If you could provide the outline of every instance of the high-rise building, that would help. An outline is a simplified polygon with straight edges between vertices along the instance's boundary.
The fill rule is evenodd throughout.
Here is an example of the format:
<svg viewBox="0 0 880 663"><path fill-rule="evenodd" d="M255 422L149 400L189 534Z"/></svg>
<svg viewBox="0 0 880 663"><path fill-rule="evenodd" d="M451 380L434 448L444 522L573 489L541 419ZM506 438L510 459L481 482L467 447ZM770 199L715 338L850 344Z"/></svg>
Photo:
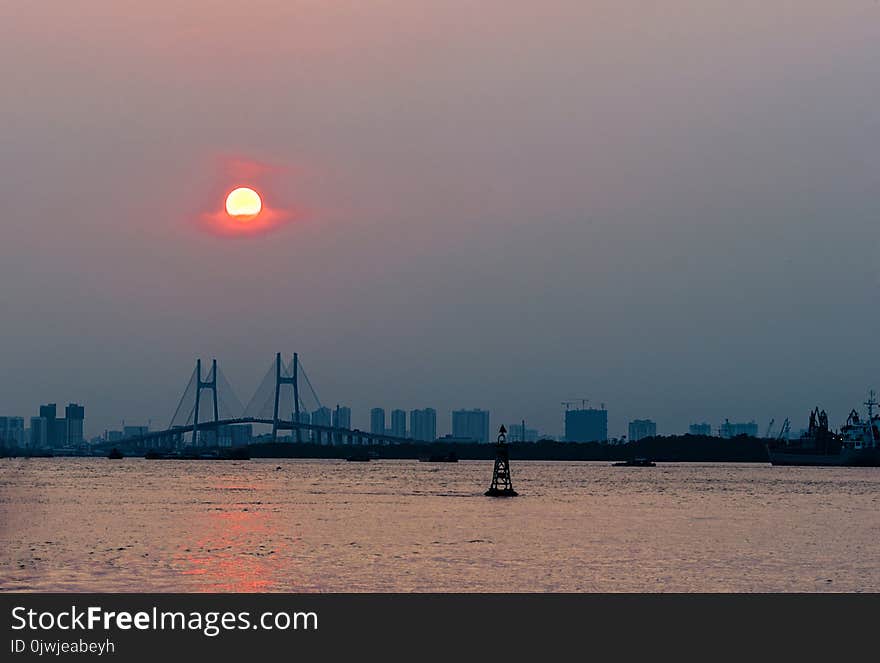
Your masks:
<svg viewBox="0 0 880 663"><path fill-rule="evenodd" d="M452 437L460 439L469 439L479 442L484 443L489 441L490 419L490 412L478 409L472 410L457 410L452 412Z"/></svg>
<svg viewBox="0 0 880 663"><path fill-rule="evenodd" d="M57 406L54 402L46 405L41 405L39 409L39 417L45 419L46 439L46 446L56 448L65 446L67 435L66 420L57 418Z"/></svg>
<svg viewBox="0 0 880 663"><path fill-rule="evenodd" d="M69 403L65 410L66 426L66 442L68 446L78 446L82 445L83 441L84 407L74 403Z"/></svg>
<svg viewBox="0 0 880 663"><path fill-rule="evenodd" d="M30 417L30 442L29 446L32 448L45 448L49 445L48 432L48 420L44 417Z"/></svg>
<svg viewBox="0 0 880 663"><path fill-rule="evenodd" d="M406 412L400 409L396 409L391 411L391 435L401 438L405 438L407 433L406 424Z"/></svg>
<svg viewBox="0 0 880 663"><path fill-rule="evenodd" d="M317 426L330 427L332 420L332 414L329 408L322 406L311 413L311 424ZM329 442L325 433L313 430L311 440L314 443L322 443L326 444Z"/></svg>
<svg viewBox="0 0 880 663"><path fill-rule="evenodd" d="M743 435L751 437L757 437L758 433L758 427L756 422L752 421L745 423L732 423L726 419L719 429L720 437L728 439Z"/></svg>
<svg viewBox="0 0 880 663"><path fill-rule="evenodd" d="M65 418L56 418L54 424L50 430L51 439L53 441L51 446L56 447L62 447L66 446L67 436L67 422Z"/></svg>
<svg viewBox="0 0 880 663"><path fill-rule="evenodd" d="M689 434L696 436L704 436L708 437L712 435L712 431L710 423L702 422L704 423L696 423L690 424L689 429Z"/></svg>
<svg viewBox="0 0 880 663"><path fill-rule="evenodd" d="M372 408L370 415L370 430L372 434L385 435L385 410L382 408Z"/></svg>
<svg viewBox="0 0 880 663"><path fill-rule="evenodd" d="M351 409L345 406L340 406L337 404L336 408L333 412L332 426L336 428L351 430ZM337 444L341 444L346 442L342 433L334 433L334 439Z"/></svg>
<svg viewBox="0 0 880 663"><path fill-rule="evenodd" d="M336 428L351 429L351 411L349 407L337 405L333 413L332 425Z"/></svg>
<svg viewBox="0 0 880 663"><path fill-rule="evenodd" d="M634 420L629 423L628 428L628 438L631 443L642 439L656 436L656 423L648 419L643 420Z"/></svg>
<svg viewBox="0 0 880 663"><path fill-rule="evenodd" d="M331 426L332 415L330 409L322 406L314 411L311 417L313 425L329 427Z"/></svg>
<svg viewBox="0 0 880 663"><path fill-rule="evenodd" d="M518 423L508 426L508 440L511 442L536 442L539 438L539 430L526 427L525 428L523 423Z"/></svg>
<svg viewBox="0 0 880 663"><path fill-rule="evenodd" d="M10 417L4 416L0 418L0 445L19 447L25 446L25 434L24 419L21 417Z"/></svg>
<svg viewBox="0 0 880 663"><path fill-rule="evenodd" d="M608 437L607 426L607 410L603 409L587 408L565 410L565 441L578 442L607 441Z"/></svg>
<svg viewBox="0 0 880 663"><path fill-rule="evenodd" d="M432 442L436 439L436 411L432 408L427 408L423 409L415 409L410 412L410 437L415 440L419 441Z"/></svg>

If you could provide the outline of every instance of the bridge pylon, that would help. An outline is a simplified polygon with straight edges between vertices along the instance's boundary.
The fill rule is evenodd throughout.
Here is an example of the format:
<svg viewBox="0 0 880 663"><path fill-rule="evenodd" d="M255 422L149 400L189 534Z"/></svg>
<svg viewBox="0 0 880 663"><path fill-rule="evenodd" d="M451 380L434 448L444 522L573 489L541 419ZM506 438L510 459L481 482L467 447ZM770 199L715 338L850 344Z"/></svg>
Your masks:
<svg viewBox="0 0 880 663"><path fill-rule="evenodd" d="M299 366L298 353L294 353L292 365L292 375L288 376L283 375L281 353L276 353L274 406L273 411L273 420L272 441L277 442L277 432L280 420L279 413L280 393L282 385L288 384L293 386L293 398L295 423L300 425L300 402L298 384L298 378ZM294 428L297 443L302 441L300 428L296 425Z"/></svg>
<svg viewBox="0 0 880 663"><path fill-rule="evenodd" d="M215 425L219 420L219 411L217 389L217 363L216 359L212 359L212 367L208 379L204 380L202 378L201 359L197 359L196 368L196 381L195 404L193 415L193 435L192 439L194 447L198 442L198 436L199 416L201 393L203 389L211 390L213 403L213 416ZM215 434L219 436L219 430L215 427Z"/></svg>

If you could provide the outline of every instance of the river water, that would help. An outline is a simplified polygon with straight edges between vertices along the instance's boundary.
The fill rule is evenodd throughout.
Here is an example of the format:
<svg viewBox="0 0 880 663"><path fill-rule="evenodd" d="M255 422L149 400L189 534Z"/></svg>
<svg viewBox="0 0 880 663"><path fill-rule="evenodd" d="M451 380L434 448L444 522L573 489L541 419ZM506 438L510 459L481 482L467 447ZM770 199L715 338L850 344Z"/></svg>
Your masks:
<svg viewBox="0 0 880 663"><path fill-rule="evenodd" d="M162 461L60 458L54 459L0 459L0 589L26 591L445 591L651 591L880 591L880 468L780 468L755 464L662 464L654 468L613 468L608 463L512 462L512 476L520 498L493 499L482 496L491 476L491 463L482 461L436 464L402 461L347 462L322 460Z"/></svg>

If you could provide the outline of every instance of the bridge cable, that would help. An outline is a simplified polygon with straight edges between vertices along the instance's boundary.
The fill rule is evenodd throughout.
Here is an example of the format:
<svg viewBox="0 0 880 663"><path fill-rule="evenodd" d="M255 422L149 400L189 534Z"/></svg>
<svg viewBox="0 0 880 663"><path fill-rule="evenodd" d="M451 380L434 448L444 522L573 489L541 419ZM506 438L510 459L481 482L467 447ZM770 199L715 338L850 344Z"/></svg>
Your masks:
<svg viewBox="0 0 880 663"><path fill-rule="evenodd" d="M190 378L178 404L168 428L173 428L182 408L189 392L195 388L196 374L196 369L194 368Z"/></svg>
<svg viewBox="0 0 880 663"><path fill-rule="evenodd" d="M323 407L317 395L307 374L306 373L302 363L301 358L299 361L299 369L303 376L317 404L319 409Z"/></svg>
<svg viewBox="0 0 880 663"><path fill-rule="evenodd" d="M218 395L218 401L225 415L220 418L236 418L243 415L244 408L222 370L218 367L218 379L217 383Z"/></svg>
<svg viewBox="0 0 880 663"><path fill-rule="evenodd" d="M250 400L244 410L244 417L264 418L272 413L266 409L271 408L274 397L275 375L275 361L273 360Z"/></svg>

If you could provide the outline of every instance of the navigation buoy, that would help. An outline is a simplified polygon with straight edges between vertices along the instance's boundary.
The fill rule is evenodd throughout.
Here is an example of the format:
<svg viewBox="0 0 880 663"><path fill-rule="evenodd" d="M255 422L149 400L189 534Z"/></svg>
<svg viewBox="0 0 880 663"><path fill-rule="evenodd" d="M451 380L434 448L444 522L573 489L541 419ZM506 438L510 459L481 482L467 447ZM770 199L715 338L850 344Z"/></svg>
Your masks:
<svg viewBox="0 0 880 663"><path fill-rule="evenodd" d="M513 488L512 483L509 464L509 455L506 435L507 431L503 424L499 430L498 437L496 443L496 456L494 464L492 481L490 487L485 493L486 496L495 497L511 497L519 495Z"/></svg>

